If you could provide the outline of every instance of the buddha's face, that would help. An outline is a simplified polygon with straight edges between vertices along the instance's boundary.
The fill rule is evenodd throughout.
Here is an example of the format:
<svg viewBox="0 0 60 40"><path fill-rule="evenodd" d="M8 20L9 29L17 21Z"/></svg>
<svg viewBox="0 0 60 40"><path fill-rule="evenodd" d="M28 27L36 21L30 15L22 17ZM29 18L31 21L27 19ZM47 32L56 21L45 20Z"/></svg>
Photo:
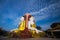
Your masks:
<svg viewBox="0 0 60 40"><path fill-rule="evenodd" d="M34 21L34 17L32 15L30 18L30 21Z"/></svg>
<svg viewBox="0 0 60 40"><path fill-rule="evenodd" d="M34 17L30 15L28 15L28 19L27 20L30 21L34 21ZM26 20L26 17L27 19L26 15L20 18L21 22L22 21Z"/></svg>
<svg viewBox="0 0 60 40"><path fill-rule="evenodd" d="M22 18L19 20L24 21L24 17L20 17Z"/></svg>

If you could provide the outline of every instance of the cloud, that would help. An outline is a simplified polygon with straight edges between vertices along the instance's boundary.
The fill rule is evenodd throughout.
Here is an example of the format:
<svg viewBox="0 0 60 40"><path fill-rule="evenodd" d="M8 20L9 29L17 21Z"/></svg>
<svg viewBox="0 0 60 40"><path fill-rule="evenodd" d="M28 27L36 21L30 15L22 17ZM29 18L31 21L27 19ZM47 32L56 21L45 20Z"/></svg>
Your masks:
<svg viewBox="0 0 60 40"><path fill-rule="evenodd" d="M41 9L39 11L36 11L36 12L30 12L31 15L33 15L34 17L36 17L36 21L42 20L50 17L53 16L53 17L56 17L57 16L60 15L59 13L57 15L54 12L57 12L60 7L60 1L56 3L52 4L47 7ZM53 12L53 13L52 13ZM52 13L52 14L51 13Z"/></svg>
<svg viewBox="0 0 60 40"><path fill-rule="evenodd" d="M40 14L45 14L40 12L42 12L47 11L48 12L49 8L51 12L51 10L55 10L57 8L55 7L60 7L59 3L60 5L60 1L56 3L55 3L43 8L38 11L32 12L29 13L33 15Z"/></svg>

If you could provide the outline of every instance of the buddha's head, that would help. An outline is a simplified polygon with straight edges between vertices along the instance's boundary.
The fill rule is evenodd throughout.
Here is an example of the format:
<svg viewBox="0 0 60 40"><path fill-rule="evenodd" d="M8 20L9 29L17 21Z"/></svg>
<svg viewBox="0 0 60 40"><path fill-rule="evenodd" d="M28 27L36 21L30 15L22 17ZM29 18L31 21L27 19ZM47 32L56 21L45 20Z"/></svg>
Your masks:
<svg viewBox="0 0 60 40"><path fill-rule="evenodd" d="M24 17L21 17L20 20L23 21L24 21Z"/></svg>
<svg viewBox="0 0 60 40"><path fill-rule="evenodd" d="M22 21L23 21L27 19L29 21L34 21L34 17L33 16L29 14L25 14L24 16L19 19Z"/></svg>
<svg viewBox="0 0 60 40"><path fill-rule="evenodd" d="M34 17L32 15L29 19L30 21L34 21Z"/></svg>

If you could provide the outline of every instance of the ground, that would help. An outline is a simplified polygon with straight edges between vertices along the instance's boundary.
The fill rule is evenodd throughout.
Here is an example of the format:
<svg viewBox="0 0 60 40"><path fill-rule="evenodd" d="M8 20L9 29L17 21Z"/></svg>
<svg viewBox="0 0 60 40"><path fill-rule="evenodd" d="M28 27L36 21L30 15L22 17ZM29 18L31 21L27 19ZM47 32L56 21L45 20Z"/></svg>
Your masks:
<svg viewBox="0 0 60 40"><path fill-rule="evenodd" d="M13 38L1 37L0 35L0 40L60 40L60 39L56 38L27 38L25 39Z"/></svg>

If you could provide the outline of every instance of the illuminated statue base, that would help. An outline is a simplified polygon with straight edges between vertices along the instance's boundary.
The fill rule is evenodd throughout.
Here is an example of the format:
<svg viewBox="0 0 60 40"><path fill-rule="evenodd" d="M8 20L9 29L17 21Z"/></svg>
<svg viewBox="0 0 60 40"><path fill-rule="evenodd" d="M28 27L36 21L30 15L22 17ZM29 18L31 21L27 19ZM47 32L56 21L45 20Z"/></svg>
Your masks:
<svg viewBox="0 0 60 40"><path fill-rule="evenodd" d="M32 38L32 35L30 31L26 28L25 30L21 32L20 37L21 38Z"/></svg>

